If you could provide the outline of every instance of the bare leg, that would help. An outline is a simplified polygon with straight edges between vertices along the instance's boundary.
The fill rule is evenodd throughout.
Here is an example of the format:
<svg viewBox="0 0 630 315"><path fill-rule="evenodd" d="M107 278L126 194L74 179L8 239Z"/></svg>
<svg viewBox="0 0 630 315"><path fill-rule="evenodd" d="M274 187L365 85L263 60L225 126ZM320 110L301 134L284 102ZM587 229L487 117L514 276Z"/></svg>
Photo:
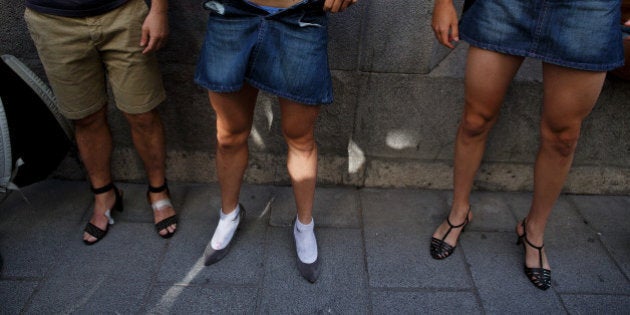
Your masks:
<svg viewBox="0 0 630 315"><path fill-rule="evenodd" d="M163 125L157 110L154 109L146 113L140 114L124 114L130 125L132 137L137 151L143 162L150 186L159 187L165 183L165 160L166 158ZM155 223L159 222L175 214L175 210L171 207L167 207L158 211L154 211L154 219ZM149 193L150 203L169 198L168 193L164 191L157 193ZM172 224L165 229L159 231L160 236L175 232L176 224Z"/></svg>
<svg viewBox="0 0 630 315"><path fill-rule="evenodd" d="M221 203L223 214L230 214L237 206L244 173L248 163L248 145L247 141L252 127L254 111L258 90L246 83L241 91L233 93L221 93L209 92L210 102L216 113L217 143L217 156L216 160L217 172L221 190Z"/></svg>
<svg viewBox="0 0 630 315"><path fill-rule="evenodd" d="M98 188L103 187L111 182L111 174L110 167L112 147L112 139L109 127L107 121L107 107L103 106L99 111L85 118L73 121L75 128L75 136L79 152L83 163L87 171L90 182L93 188ZM89 222L103 230L107 230L108 220L104 215L107 210L112 208L115 202L115 194L112 189L110 192L94 195L94 208L92 217ZM85 232L83 239L93 243L97 239Z"/></svg>
<svg viewBox="0 0 630 315"><path fill-rule="evenodd" d="M283 134L288 146L287 167L291 180L296 203L299 221L304 224L309 224L312 220L312 213L317 173L317 147L314 136L314 129L320 106L313 106L305 105L288 100L280 98L280 102L282 114L282 128Z"/></svg>
<svg viewBox="0 0 630 315"><path fill-rule="evenodd" d="M605 72L593 72L571 69L549 64L543 64L544 96L544 104L541 123L541 142L535 164L534 177L534 193L530 211L526 219L527 237L530 242L537 246L543 246L544 232L548 218L564 184L572 162L580 133L581 124L591 111L601 91L605 77ZM526 245L526 267L540 268L538 251ZM550 269L549 264L543 249L543 268ZM516 230L519 234L523 233L520 223Z"/></svg>
<svg viewBox="0 0 630 315"><path fill-rule="evenodd" d="M456 138L454 164L454 189L453 202L449 217L450 222L454 225L464 224L470 205L469 199L474 179L481 162L489 132L496 121L506 92L512 79L521 65L523 58L502 54L481 49L471 46L468 53L465 83L465 107ZM455 246L462 229L458 228L451 231L445 239L446 243ZM440 239L446 234L449 228L448 222L444 221L434 233L433 237ZM471 213L469 219L473 218Z"/></svg>

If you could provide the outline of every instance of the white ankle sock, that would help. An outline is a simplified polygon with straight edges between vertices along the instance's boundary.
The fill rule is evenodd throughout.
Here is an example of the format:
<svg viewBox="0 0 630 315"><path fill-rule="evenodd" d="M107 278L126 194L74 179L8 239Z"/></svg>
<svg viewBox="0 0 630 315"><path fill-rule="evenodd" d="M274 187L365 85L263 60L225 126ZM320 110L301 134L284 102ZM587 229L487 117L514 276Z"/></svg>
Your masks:
<svg viewBox="0 0 630 315"><path fill-rule="evenodd" d="M318 252L317 248L317 244L314 232L314 220L312 219L310 223L305 225L296 219L296 223L294 229L294 234L296 245L297 253L299 258L301 262L308 264L315 262L317 258Z"/></svg>
<svg viewBox="0 0 630 315"><path fill-rule="evenodd" d="M239 217L240 208L238 204L237 206L230 214L225 214L220 209L220 218L217 226L211 241L211 245L213 249L218 250L224 249L230 242L237 228L240 221L240 215Z"/></svg>

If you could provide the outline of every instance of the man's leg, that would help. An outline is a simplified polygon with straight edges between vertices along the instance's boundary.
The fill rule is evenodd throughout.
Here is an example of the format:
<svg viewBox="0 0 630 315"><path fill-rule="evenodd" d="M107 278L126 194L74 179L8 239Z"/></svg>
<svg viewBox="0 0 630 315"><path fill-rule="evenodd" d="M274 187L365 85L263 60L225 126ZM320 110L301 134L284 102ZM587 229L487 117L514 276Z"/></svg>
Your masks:
<svg viewBox="0 0 630 315"><path fill-rule="evenodd" d="M84 165L93 188L98 188L103 187L112 182L111 176L110 166L112 147L112 139L109 127L107 121L107 107L103 106L99 111L82 119L74 120L76 141L81 158ZM102 230L107 230L108 226L108 219L105 215L105 212L113 207L116 198L114 189L101 194L95 194L94 211L90 222ZM83 239L89 242L95 242L97 239L85 232Z"/></svg>
<svg viewBox="0 0 630 315"><path fill-rule="evenodd" d="M297 210L297 218L293 231L298 259L298 269L303 277L313 283L318 279L320 273L317 243L314 231L314 222L312 214L317 174L317 147L314 136L314 129L320 106L309 106L280 98L282 117L282 132L288 146L287 167L291 179Z"/></svg>
<svg viewBox="0 0 630 315"><path fill-rule="evenodd" d="M155 187L159 187L165 185L165 159L166 159L164 134L162 121L156 109L154 109L146 113L140 114L125 114L130 126L133 142L143 162L150 186ZM175 215L175 211L171 206L162 208L158 211L154 211L154 219L155 223L159 222L171 216ZM149 192L149 200L151 204L169 198L167 190L160 192ZM171 224L166 228L159 231L158 233L163 236L172 233L176 230L176 224Z"/></svg>
<svg viewBox="0 0 630 315"><path fill-rule="evenodd" d="M245 83L240 91L233 93L218 93L209 91L210 102L216 114L216 129L217 143L216 166L221 192L221 209L220 218L210 243L206 250L206 265L212 264L222 259L227 253L231 241L237 228L241 222L242 215L239 205L239 196L243 178L248 162L248 138L252 127L254 111L258 90Z"/></svg>

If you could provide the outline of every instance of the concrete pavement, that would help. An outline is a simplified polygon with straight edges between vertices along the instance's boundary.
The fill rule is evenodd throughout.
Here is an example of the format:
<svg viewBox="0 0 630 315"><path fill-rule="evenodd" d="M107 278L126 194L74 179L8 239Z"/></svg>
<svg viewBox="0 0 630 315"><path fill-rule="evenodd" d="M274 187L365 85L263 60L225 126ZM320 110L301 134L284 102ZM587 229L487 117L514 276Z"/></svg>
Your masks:
<svg viewBox="0 0 630 315"><path fill-rule="evenodd" d="M91 197L87 183L80 181L47 180L22 189L27 202L15 191L0 206L0 252L4 259L0 281L0 314L81 313L236 313L259 314L310 313L377 314L404 313L517 313L630 314L630 196L563 195L554 210L546 234L546 248L552 268L553 288L544 292L533 287L522 272L522 247L515 245L514 225L526 213L530 198L528 193L474 192L472 204L475 217L462 237L454 255L443 261L433 260L428 253L429 240L433 230L446 214L451 191L407 189L359 189L347 187L318 187L314 215L324 273L315 285L301 278L296 268L290 229L295 210L290 188L266 185L245 185L241 200L248 211L246 223L230 253L224 260L210 267L203 267L202 254L218 218L219 190L217 184L170 183L173 201L180 215L179 230L172 239L163 240L154 232L151 210L146 203L144 184L117 183L124 191L124 212L118 215L106 238L94 246L85 246L81 240L82 229L91 215Z"/></svg>

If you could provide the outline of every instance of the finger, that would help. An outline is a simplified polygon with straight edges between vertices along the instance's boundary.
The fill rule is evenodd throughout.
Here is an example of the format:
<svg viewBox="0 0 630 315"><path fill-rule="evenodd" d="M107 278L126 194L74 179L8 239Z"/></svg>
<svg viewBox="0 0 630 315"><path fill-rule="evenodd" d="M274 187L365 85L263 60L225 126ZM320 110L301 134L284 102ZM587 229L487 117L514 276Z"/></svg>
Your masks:
<svg viewBox="0 0 630 315"><path fill-rule="evenodd" d="M140 46L144 47L146 46L149 39L149 31L147 28L143 27L142 26L142 31L140 43Z"/></svg>
<svg viewBox="0 0 630 315"><path fill-rule="evenodd" d="M341 11L343 11L353 3L352 1L348 0L343 0L340 10Z"/></svg>
<svg viewBox="0 0 630 315"><path fill-rule="evenodd" d="M334 0L326 0L324 4L324 11L330 11L332 7L332 2L333 4Z"/></svg>
<svg viewBox="0 0 630 315"><path fill-rule="evenodd" d="M343 0L335 0L333 3L330 11L333 13L336 13L340 11L341 4L345 1Z"/></svg>
<svg viewBox="0 0 630 315"><path fill-rule="evenodd" d="M626 26L630 26L630 19L628 20L623 24Z"/></svg>
<svg viewBox="0 0 630 315"><path fill-rule="evenodd" d="M154 37L150 37L149 40L148 44L144 50L143 49L143 54L145 54L153 51L156 50L156 47L158 43L158 40Z"/></svg>
<svg viewBox="0 0 630 315"><path fill-rule="evenodd" d="M441 44L445 46L450 48L454 48L454 47L450 41L449 38L449 33L447 30L439 29L437 34L438 40Z"/></svg>
<svg viewBox="0 0 630 315"><path fill-rule="evenodd" d="M459 41L459 35L458 24L454 24L452 25L451 26L451 40L456 42Z"/></svg>

